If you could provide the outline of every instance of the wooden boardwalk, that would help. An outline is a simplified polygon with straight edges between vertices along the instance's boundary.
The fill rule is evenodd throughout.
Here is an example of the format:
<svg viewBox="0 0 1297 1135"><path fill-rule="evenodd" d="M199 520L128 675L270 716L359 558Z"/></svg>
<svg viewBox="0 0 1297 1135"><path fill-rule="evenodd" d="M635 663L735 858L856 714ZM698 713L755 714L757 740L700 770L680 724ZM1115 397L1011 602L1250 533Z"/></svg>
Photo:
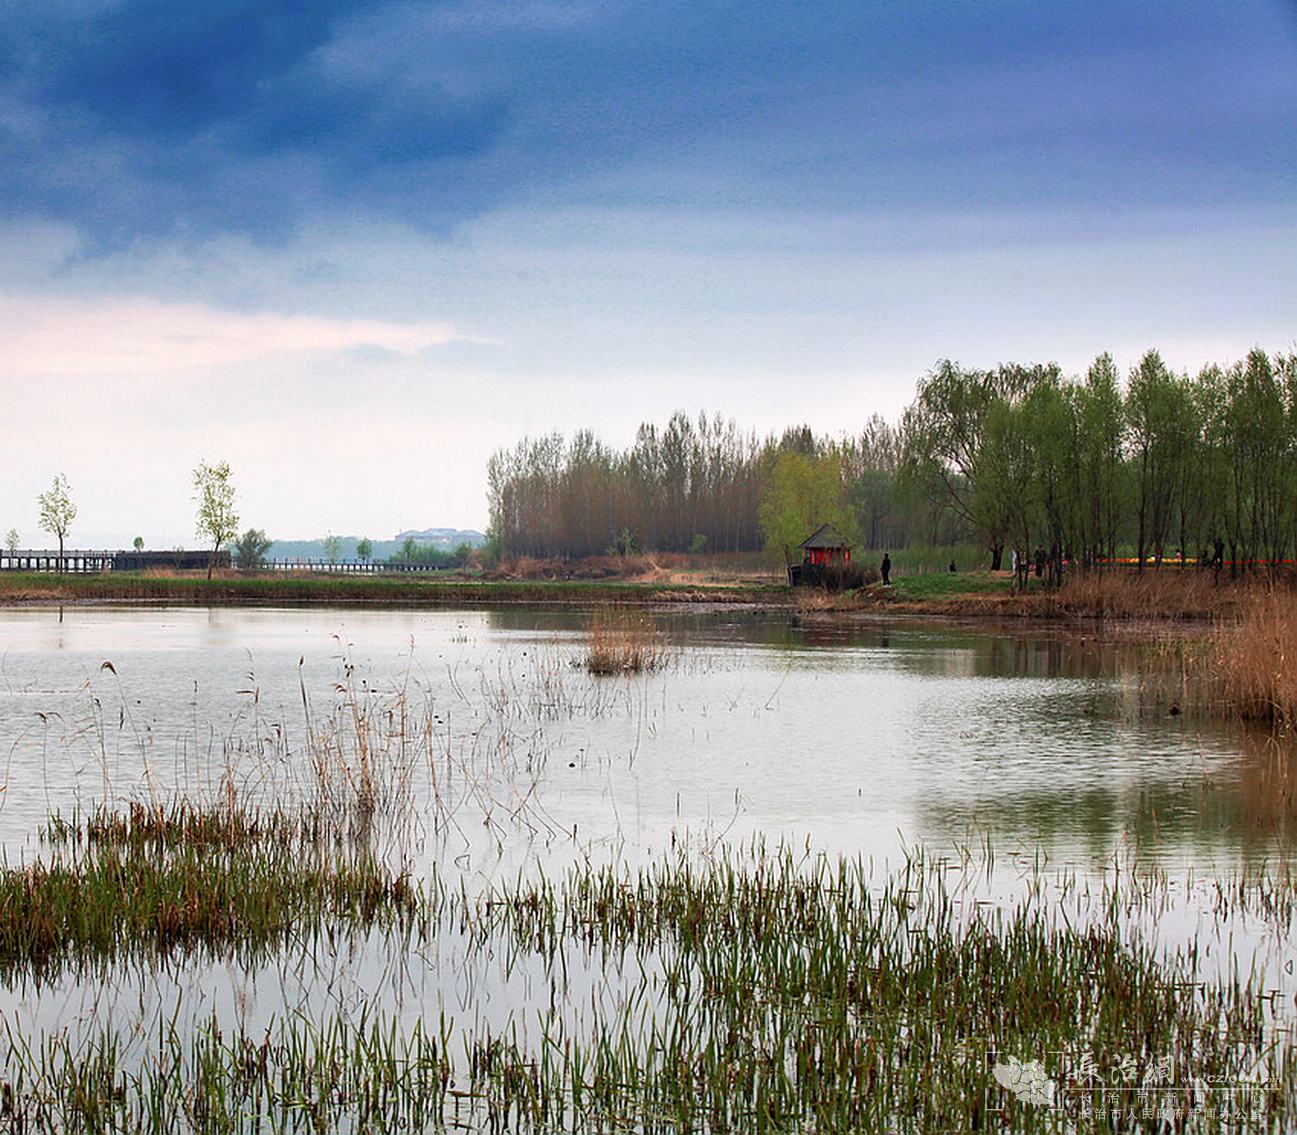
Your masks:
<svg viewBox="0 0 1297 1135"><path fill-rule="evenodd" d="M61 557L57 549L0 549L0 572L18 572L92 574L112 572L152 570L206 570L208 552L189 551L172 553L74 549L66 549ZM445 567L415 563L392 563L352 560L277 559L264 561L257 570L263 572L360 575L423 574L449 570ZM231 568L227 552L215 565L224 571Z"/></svg>

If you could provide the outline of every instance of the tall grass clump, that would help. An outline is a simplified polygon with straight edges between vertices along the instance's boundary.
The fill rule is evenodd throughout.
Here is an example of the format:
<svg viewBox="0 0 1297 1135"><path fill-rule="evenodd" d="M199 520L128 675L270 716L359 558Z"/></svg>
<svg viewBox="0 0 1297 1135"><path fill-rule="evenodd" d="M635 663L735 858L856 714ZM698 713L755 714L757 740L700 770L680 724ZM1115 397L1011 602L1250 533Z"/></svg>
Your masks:
<svg viewBox="0 0 1297 1135"><path fill-rule="evenodd" d="M1219 618L1247 608L1253 592L1252 584L1218 582L1212 572L1192 568L1150 567L1141 574L1131 567L1070 573L1060 590L1031 593L1025 599L1046 610L1039 612L1070 616L1086 616L1127 620L1152 619L1193 620Z"/></svg>
<svg viewBox="0 0 1297 1135"><path fill-rule="evenodd" d="M1218 626L1209 643L1209 672L1215 676L1220 688L1220 703L1226 716L1287 726L1297 723L1297 597L1290 590L1274 588L1253 593L1242 617L1237 623Z"/></svg>
<svg viewBox="0 0 1297 1135"><path fill-rule="evenodd" d="M31 972L49 975L67 963L106 962L192 951L234 951L258 957L287 944L298 931L408 919L415 914L419 896L407 876L390 871L363 847L342 855L335 841L322 842L318 825L299 812L202 805L181 800L165 806L137 803L125 812L99 811L84 819L54 820L46 828L46 854L26 866L0 869L0 974Z"/></svg>
<svg viewBox="0 0 1297 1135"><path fill-rule="evenodd" d="M641 610L610 606L598 608L587 626L584 666L590 673L598 675L632 674L659 669L667 660L667 646L648 614Z"/></svg>

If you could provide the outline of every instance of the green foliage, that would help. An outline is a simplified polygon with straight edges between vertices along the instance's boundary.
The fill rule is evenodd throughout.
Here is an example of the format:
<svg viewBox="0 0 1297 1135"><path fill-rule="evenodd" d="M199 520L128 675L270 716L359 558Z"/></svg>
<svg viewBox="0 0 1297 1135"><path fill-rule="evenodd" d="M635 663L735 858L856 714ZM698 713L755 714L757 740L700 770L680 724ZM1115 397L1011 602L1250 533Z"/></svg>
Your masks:
<svg viewBox="0 0 1297 1135"><path fill-rule="evenodd" d="M978 543L994 568L1004 567L1012 549L1029 558L1042 551L1057 584L1066 560L1085 565L1132 549L1139 560L1195 559L1221 541L1230 561L1283 560L1297 548L1297 354L1271 357L1257 349L1230 367L1207 367L1196 377L1173 373L1155 350L1144 355L1123 381L1110 354L1099 354L1084 376L1065 378L1055 364L1012 364L980 371L945 360L920 381L914 401L894 427L875 415L857 435L830 439L800 425L760 440L716 419L672 416L665 428L644 424L631 448L619 454L583 430L569 441L555 433L494 455L489 471L492 529L501 553L562 557L605 551L689 551L701 536L709 552L764 549L784 560L819 523L830 522L871 550Z"/></svg>
<svg viewBox="0 0 1297 1135"><path fill-rule="evenodd" d="M478 549L479 562L488 567L495 567L500 561L502 554L502 549L499 535L493 527L488 530L486 540Z"/></svg>
<svg viewBox="0 0 1297 1135"><path fill-rule="evenodd" d="M420 565L435 567L450 567L461 561L457 560L458 549L451 551L442 550L434 546L420 543L412 537L407 537L398 552L389 557L387 562L393 564ZM459 547L468 547L471 553L471 546L466 542Z"/></svg>
<svg viewBox="0 0 1297 1135"><path fill-rule="evenodd" d="M768 555L784 563L800 561L798 546L822 524L832 524L850 542L854 529L853 519L845 503L841 459L836 452L819 458L793 450L787 450L773 456L759 505L758 513Z"/></svg>
<svg viewBox="0 0 1297 1135"><path fill-rule="evenodd" d="M145 542L142 536L136 536L131 544L136 552L142 552L145 546Z"/></svg>
<svg viewBox="0 0 1297 1135"><path fill-rule="evenodd" d="M5 544L6 548L11 554L17 551L20 543L20 537L16 528L11 528L6 535L5 540Z"/></svg>
<svg viewBox="0 0 1297 1135"><path fill-rule="evenodd" d="M639 555L641 550L633 533L629 528L623 527L617 536L612 550L615 555L624 556Z"/></svg>
<svg viewBox="0 0 1297 1135"><path fill-rule="evenodd" d="M366 535L357 543L356 550L357 558L364 562L368 562L371 558L373 554L373 543Z"/></svg>
<svg viewBox="0 0 1297 1135"><path fill-rule="evenodd" d="M706 548L707 538L705 534L701 533L696 533L690 542L689 549L690 554L697 555L702 554Z"/></svg>
<svg viewBox="0 0 1297 1135"><path fill-rule="evenodd" d="M71 490L66 476L60 473L55 476L50 490L39 495L37 499L39 513L38 522L40 529L58 538L60 559L63 553L65 538L77 513L77 508L71 499Z"/></svg>
<svg viewBox="0 0 1297 1135"><path fill-rule="evenodd" d="M323 543L324 555L326 560L331 564L336 564L341 556L342 543L340 538L330 533L326 537Z"/></svg>
<svg viewBox="0 0 1297 1135"><path fill-rule="evenodd" d="M222 462L210 465L205 461L199 463L193 473L194 496L197 505L196 530L199 537L210 543L214 552L234 538L237 533L239 520L235 506L235 492L228 463Z"/></svg>
<svg viewBox="0 0 1297 1135"><path fill-rule="evenodd" d="M249 528L237 541L234 550L234 561L236 566L242 570L254 570L261 567L273 542L262 529Z"/></svg>

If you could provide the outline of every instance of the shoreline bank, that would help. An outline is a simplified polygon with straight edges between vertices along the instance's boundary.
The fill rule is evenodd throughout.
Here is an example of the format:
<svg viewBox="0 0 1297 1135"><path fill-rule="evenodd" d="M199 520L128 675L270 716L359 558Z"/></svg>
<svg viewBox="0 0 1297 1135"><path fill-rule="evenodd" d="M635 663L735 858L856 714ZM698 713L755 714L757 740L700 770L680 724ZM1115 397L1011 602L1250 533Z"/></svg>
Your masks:
<svg viewBox="0 0 1297 1135"><path fill-rule="evenodd" d="M895 579L889 588L874 584L855 592L834 593L771 583L615 579L587 580L411 579L407 577L299 576L225 576L209 580L202 576L71 575L0 573L0 608L44 604L83 605L105 604L209 606L322 606L451 609L525 606L583 608L605 605L680 607L721 606L820 617L860 615L1031 621L1210 623L1245 613L1261 586L1246 582L1214 585L1211 579L1119 576L1076 578L1059 591L1033 586L1023 593L1013 591L1009 574L983 572L958 575L922 574Z"/></svg>

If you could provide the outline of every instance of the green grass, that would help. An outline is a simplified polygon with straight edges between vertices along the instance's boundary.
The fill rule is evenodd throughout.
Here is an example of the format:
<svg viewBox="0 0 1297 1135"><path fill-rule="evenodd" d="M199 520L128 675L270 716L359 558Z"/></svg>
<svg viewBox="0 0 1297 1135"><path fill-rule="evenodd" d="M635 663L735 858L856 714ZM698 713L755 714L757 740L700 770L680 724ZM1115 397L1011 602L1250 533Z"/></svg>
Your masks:
<svg viewBox="0 0 1297 1135"><path fill-rule="evenodd" d="M989 550L979 545L962 543L955 545L913 545L889 551L894 574L949 574L948 566L953 558L960 573L986 570L990 568L991 558ZM882 551L859 550L855 555L863 563L876 569L882 558Z"/></svg>
<svg viewBox="0 0 1297 1135"><path fill-rule="evenodd" d="M289 605L293 604L466 607L499 604L543 604L586 605L598 602L671 602L699 598L715 602L776 601L786 588L758 585L741 587L608 581L486 581L467 579L335 576L206 578L202 577L165 577L118 573L99 575L69 575L0 572L0 601L147 601L173 603Z"/></svg>
<svg viewBox="0 0 1297 1135"><path fill-rule="evenodd" d="M891 598L919 602L972 594L1007 595L1012 593L1012 577L983 571L947 573L908 574L893 572L889 593Z"/></svg>
<svg viewBox="0 0 1297 1135"><path fill-rule="evenodd" d="M34 972L48 977L69 964L104 963L198 950L233 951L245 957L264 956L303 930L350 925L365 926L414 914L417 895L406 876L392 874L361 846L343 847L316 814L272 811L265 814L179 802L163 810L137 804L126 814L99 812L84 821L53 819L46 829L47 854L24 867L0 869L0 974Z"/></svg>
<svg viewBox="0 0 1297 1135"><path fill-rule="evenodd" d="M977 903L976 881L990 864L928 862L916 854L893 874L876 879L862 862L756 851L749 855L693 862L680 854L636 871L583 865L564 876L521 880L482 895L442 891L424 899L435 922L462 935L460 966L496 958L508 971L521 968L550 991L537 1017L461 1028L430 998L418 1023L404 1027L373 1009L316 1021L295 1014L257 1033L201 1022L185 1031L165 1023L132 1050L129 1027L107 1019L73 1045L65 1032L33 1040L10 1033L0 1068L0 1104L14 1128L33 1131L430 1130L449 1125L488 1131L784 1132L1112 1130L1116 1125L1086 1122L1083 1109L1111 1107L1132 1074L1162 1065L1158 1102L1198 1111L1176 1130L1240 1130L1227 1111L1243 1086L1259 1130L1289 1130L1297 1119L1297 1049L1291 1044L1291 1015L1252 976L1205 967L1197 946L1167 951L1136 927L1156 923L1173 894L1166 879L1113 871L1099 885L1029 873L1022 898L1002 905ZM1216 927L1241 915L1287 926L1294 912L1293 879L1282 875L1236 880L1216 888ZM995 1081L995 1067L1011 1059L1041 1061L1061 1110L1016 1100ZM566 978L573 963L602 974L596 994Z"/></svg>

